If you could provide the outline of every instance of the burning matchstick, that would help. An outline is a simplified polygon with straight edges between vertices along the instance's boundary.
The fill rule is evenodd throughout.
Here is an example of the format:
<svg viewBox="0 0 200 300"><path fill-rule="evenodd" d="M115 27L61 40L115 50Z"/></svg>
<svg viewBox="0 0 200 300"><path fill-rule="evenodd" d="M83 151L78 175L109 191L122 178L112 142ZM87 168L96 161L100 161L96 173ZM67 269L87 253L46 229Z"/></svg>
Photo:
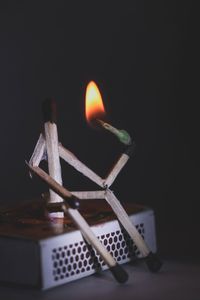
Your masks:
<svg viewBox="0 0 200 300"><path fill-rule="evenodd" d="M116 136L120 142L128 146L129 145L131 145L132 141L130 136L128 132L122 129L120 129L120 130L111 125L110 124L103 121L99 119L96 121L106 130L110 132Z"/></svg>
<svg viewBox="0 0 200 300"><path fill-rule="evenodd" d="M100 119L105 116L105 111L103 101L99 90L97 86L94 81L91 81L88 85L86 91L86 101L85 110L86 118L89 123L93 125L96 123L103 128L111 133L118 138L120 142L126 145L131 145L132 141L130 136L128 132L122 129L118 129L106 122Z"/></svg>

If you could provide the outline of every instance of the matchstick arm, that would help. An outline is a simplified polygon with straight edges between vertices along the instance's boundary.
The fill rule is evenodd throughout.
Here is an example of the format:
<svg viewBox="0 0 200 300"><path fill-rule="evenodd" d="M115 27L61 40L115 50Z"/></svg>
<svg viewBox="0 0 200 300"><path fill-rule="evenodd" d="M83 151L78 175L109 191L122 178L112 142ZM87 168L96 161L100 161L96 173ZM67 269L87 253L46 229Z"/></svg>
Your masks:
<svg viewBox="0 0 200 300"><path fill-rule="evenodd" d="M134 140L131 144L131 145L128 146L124 152L125 153L129 156L130 159L131 155L133 158L136 154L136 144Z"/></svg>
<svg viewBox="0 0 200 300"><path fill-rule="evenodd" d="M67 149L65 148L60 144L58 145L60 157L82 174L94 182L98 185L104 188L106 187L110 187L123 167L124 167L128 160L129 160L130 156L135 155L136 144L135 144L134 140L131 145L126 148L126 150L120 157L109 174L106 179L103 179L83 163L72 153Z"/></svg>
<svg viewBox="0 0 200 300"><path fill-rule="evenodd" d="M48 184L54 192L60 196L62 200L61 202L51 202L46 206L50 209L54 209L57 207L60 211L60 207L61 209L63 203L63 199L65 200L65 204L68 204L68 206L74 208L78 208L80 203L79 204L79 199L74 195L72 195L70 191L69 191L57 182L50 176L38 166L32 166L26 162L26 164L28 167L30 172L31 172L36 175L40 178L42 179L42 181Z"/></svg>
<svg viewBox="0 0 200 300"><path fill-rule="evenodd" d="M95 173L83 163L72 153L67 149L65 148L60 144L58 145L59 153L60 157L70 165L76 169L77 171L81 173L88 178L103 188L104 187L103 182L104 180L99 176Z"/></svg>
<svg viewBox="0 0 200 300"><path fill-rule="evenodd" d="M82 200L87 199L105 199L105 191L103 190L99 190L101 191L71 191L72 195L73 195Z"/></svg>
<svg viewBox="0 0 200 300"><path fill-rule="evenodd" d="M118 175L122 169L126 164L130 157L131 156L135 155L136 147L136 145L134 141L133 141L131 145L126 148L126 149L121 155L116 163L113 167L109 174L108 175L104 182L104 186L109 188L115 180Z"/></svg>
<svg viewBox="0 0 200 300"><path fill-rule="evenodd" d="M105 198L108 203L111 207L115 213L118 219L127 232L134 242L140 252L145 260L146 263L150 271L155 272L159 271L160 267L161 268L162 264L160 260L157 256L157 255L153 253L149 250L148 245L147 245L135 226L131 222L129 218L129 217L124 209L121 204L112 192L108 189L106 193Z"/></svg>

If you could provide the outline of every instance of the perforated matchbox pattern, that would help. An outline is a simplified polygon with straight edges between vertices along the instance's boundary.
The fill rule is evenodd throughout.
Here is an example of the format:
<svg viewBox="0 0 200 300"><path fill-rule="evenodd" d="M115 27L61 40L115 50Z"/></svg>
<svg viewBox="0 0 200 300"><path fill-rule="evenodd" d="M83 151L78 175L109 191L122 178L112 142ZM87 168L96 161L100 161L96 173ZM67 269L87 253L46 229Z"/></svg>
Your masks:
<svg viewBox="0 0 200 300"><path fill-rule="evenodd" d="M69 244L62 247L54 248L52 251L53 277L56 282L63 279L69 277L93 270L96 270L106 265L105 263L92 247L83 241L78 242L80 243ZM132 240L126 232L122 229L120 230L99 236L98 237L101 242L115 259L119 263L122 261L131 259L141 254ZM141 223L135 226L143 238L145 234L144 223Z"/></svg>

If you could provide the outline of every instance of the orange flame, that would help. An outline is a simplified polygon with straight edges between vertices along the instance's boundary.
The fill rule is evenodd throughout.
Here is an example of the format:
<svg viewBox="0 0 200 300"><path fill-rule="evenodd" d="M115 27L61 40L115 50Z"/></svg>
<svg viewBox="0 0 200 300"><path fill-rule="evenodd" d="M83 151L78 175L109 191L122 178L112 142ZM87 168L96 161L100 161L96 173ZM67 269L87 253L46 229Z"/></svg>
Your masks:
<svg viewBox="0 0 200 300"><path fill-rule="evenodd" d="M105 111L101 95L99 90L97 86L94 81L91 81L87 86L86 90L85 103L85 112L87 121L90 123L94 120L101 118L105 115Z"/></svg>

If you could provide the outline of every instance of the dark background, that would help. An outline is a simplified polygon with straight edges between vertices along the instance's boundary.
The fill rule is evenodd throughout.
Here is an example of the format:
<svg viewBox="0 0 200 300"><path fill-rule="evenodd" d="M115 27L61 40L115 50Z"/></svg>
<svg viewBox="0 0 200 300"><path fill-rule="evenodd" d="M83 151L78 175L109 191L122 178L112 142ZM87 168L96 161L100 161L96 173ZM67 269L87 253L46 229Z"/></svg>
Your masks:
<svg viewBox="0 0 200 300"><path fill-rule="evenodd" d="M137 156L130 160L113 185L113 190L118 194L121 201L132 201L150 206L155 210L157 226L159 251L162 257L188 257L199 258L200 249L199 242L199 167L198 163L199 151L199 114L198 110L199 94L198 80L199 68L199 55L198 42L199 36L197 11L191 1L67 1L0 1L0 91L1 107L0 130L1 141L0 154L1 204L9 204L30 199L38 195L46 188L35 179L31 181L28 176L24 161L30 158L42 127L41 103L48 96L55 97L58 107L58 126L60 139L64 145L101 176L105 176L122 150L121 146L111 135L92 130L85 121L84 112L84 93L88 81L95 80L100 88L111 123L119 128L124 128L135 137L137 145ZM62 164L64 183L71 190L96 188L88 179L82 177L66 164Z"/></svg>

